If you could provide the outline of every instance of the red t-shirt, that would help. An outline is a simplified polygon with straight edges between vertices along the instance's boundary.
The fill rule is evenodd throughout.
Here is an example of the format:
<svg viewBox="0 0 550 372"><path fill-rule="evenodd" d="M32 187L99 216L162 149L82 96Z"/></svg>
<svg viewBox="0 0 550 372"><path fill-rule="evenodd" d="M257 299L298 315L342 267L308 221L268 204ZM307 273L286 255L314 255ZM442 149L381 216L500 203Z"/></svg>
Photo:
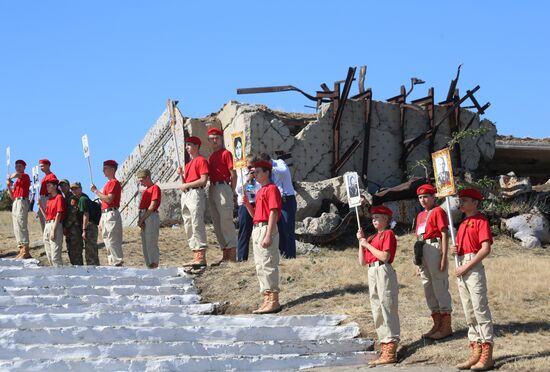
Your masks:
<svg viewBox="0 0 550 372"><path fill-rule="evenodd" d="M31 181L30 182L30 177L25 173L23 173L20 177L16 179L13 186L12 195L15 198L28 198L29 194Z"/></svg>
<svg viewBox="0 0 550 372"><path fill-rule="evenodd" d="M57 217L57 213L61 213L63 219L63 216L66 210L66 205L63 197L61 194L57 194L55 197L51 198L51 197L47 200L46 211L46 220L53 220Z"/></svg>
<svg viewBox="0 0 550 372"><path fill-rule="evenodd" d="M143 191L142 196L139 207L139 209L148 209L152 202L153 201L158 201L158 205L156 206L155 211L157 211L160 206L161 200L161 191L159 186L155 184L154 184L149 187Z"/></svg>
<svg viewBox="0 0 550 372"><path fill-rule="evenodd" d="M441 230L448 227L448 218L446 213L444 209L438 206L432 209L426 224L424 235L424 240L438 238L442 238ZM418 238L418 230L421 225L425 222L428 215L428 211L424 210L417 215L416 222L416 235Z"/></svg>
<svg viewBox="0 0 550 372"><path fill-rule="evenodd" d="M394 234L392 230L386 230L381 233L377 233L371 236L367 239L370 244L376 248L381 251L390 252L390 257L388 263L392 263L394 259L396 251L397 246L397 242ZM369 250L365 248L364 251L364 258L367 264L374 263L379 261Z"/></svg>
<svg viewBox="0 0 550 372"><path fill-rule="evenodd" d="M209 177L211 182L218 182L222 181L226 182L230 182L231 174L230 170L234 169L233 168L233 160L231 152L224 148L223 149L213 152L210 156L208 160L209 168Z"/></svg>
<svg viewBox="0 0 550 372"><path fill-rule="evenodd" d="M268 185L262 186L256 195L256 201L253 220L254 224L261 222L268 222L269 218L270 211L277 208L278 212L277 222L280 219L282 206L282 200L281 195L279 190L273 183L269 183Z"/></svg>
<svg viewBox="0 0 550 372"><path fill-rule="evenodd" d="M184 179L185 183L193 182L199 179L202 175L209 174L209 164L207 160L201 154L193 159L185 165L185 172Z"/></svg>
<svg viewBox="0 0 550 372"><path fill-rule="evenodd" d="M107 196L110 194L114 194L114 198L112 199L111 203L107 203L103 201L101 206L102 210L109 208L117 208L120 206L121 192L122 190L120 182L115 178L113 178L106 183L103 189L102 193Z"/></svg>
<svg viewBox="0 0 550 372"><path fill-rule="evenodd" d="M457 235L457 247L458 255L460 256L471 253L477 253L481 248L482 242L489 241L492 245L493 241L488 219L480 213L479 213L471 217L468 217L460 224Z"/></svg>
<svg viewBox="0 0 550 372"><path fill-rule="evenodd" d="M58 178L52 173L51 173L44 176L41 182L40 192L38 193L42 196L44 196L48 195L48 194L46 187L46 182Z"/></svg>

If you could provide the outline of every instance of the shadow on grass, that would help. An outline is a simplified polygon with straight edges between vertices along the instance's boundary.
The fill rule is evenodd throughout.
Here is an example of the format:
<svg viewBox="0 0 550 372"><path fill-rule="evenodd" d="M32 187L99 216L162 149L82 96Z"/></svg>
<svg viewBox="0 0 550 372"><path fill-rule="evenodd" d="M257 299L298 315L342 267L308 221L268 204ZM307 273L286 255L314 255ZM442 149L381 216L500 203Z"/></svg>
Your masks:
<svg viewBox="0 0 550 372"><path fill-rule="evenodd" d="M288 302L284 304L284 308L286 309L315 300L324 299L328 299L333 297L342 296L348 294L367 293L368 289L368 285L359 284L354 285L350 285L345 287L322 292L318 292L302 296L294 300Z"/></svg>
<svg viewBox="0 0 550 372"><path fill-rule="evenodd" d="M550 322L535 321L537 322L515 322L503 324L494 324L494 331L496 338L498 344L498 337L509 335L513 336L522 333L550 332ZM439 341L426 339L420 339L407 344L402 344L398 354L398 360L401 361L415 354L417 350L423 347L453 340L464 339L465 346L467 342L467 328L462 328L454 331L452 336ZM503 356L495 359L495 368L498 368L507 363L523 360L535 359L550 356L550 351L545 353L514 355Z"/></svg>

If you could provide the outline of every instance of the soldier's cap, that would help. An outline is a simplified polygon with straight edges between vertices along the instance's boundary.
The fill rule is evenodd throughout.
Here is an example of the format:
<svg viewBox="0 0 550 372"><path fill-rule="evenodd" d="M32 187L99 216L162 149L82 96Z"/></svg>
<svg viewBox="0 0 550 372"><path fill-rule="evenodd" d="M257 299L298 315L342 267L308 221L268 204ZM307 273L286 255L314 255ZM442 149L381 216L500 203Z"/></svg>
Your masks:
<svg viewBox="0 0 550 372"><path fill-rule="evenodd" d="M46 181L46 183L48 183L53 184L57 186L59 184L59 180L57 178L53 178Z"/></svg>
<svg viewBox="0 0 550 372"><path fill-rule="evenodd" d="M74 182L70 184L70 187L71 189L76 188L82 188L81 183L79 182Z"/></svg>
<svg viewBox="0 0 550 372"><path fill-rule="evenodd" d="M151 175L151 173L149 169L141 169L136 172L136 177L139 178L150 177Z"/></svg>
<svg viewBox="0 0 550 372"><path fill-rule="evenodd" d="M259 161L254 163L254 167L257 168L259 167L264 169L271 170L272 170L272 162L264 161Z"/></svg>
<svg viewBox="0 0 550 372"><path fill-rule="evenodd" d="M390 217L391 217L393 213L392 210L385 206L381 205L379 206L372 206L369 210L369 211L371 215L376 214L382 214L387 215Z"/></svg>
<svg viewBox="0 0 550 372"><path fill-rule="evenodd" d="M424 184L417 188L417 195L430 194L436 194L437 192L435 188L430 184Z"/></svg>
<svg viewBox="0 0 550 372"><path fill-rule="evenodd" d="M199 145L203 144L202 143L199 137L194 136L190 136L185 139L185 143L186 142L201 146Z"/></svg>
<svg viewBox="0 0 550 372"><path fill-rule="evenodd" d="M39 162L39 164L51 165L51 162L47 159L40 159Z"/></svg>
<svg viewBox="0 0 550 372"><path fill-rule="evenodd" d="M114 168L118 167L118 163L114 160L106 160L103 162L103 166L107 166L116 167Z"/></svg>
<svg viewBox="0 0 550 372"><path fill-rule="evenodd" d="M480 201L483 199L482 195L477 189L471 188L467 188L459 191L459 197L467 197Z"/></svg>
<svg viewBox="0 0 550 372"><path fill-rule="evenodd" d="M213 127L206 132L210 135L223 135L223 133L219 128Z"/></svg>
<svg viewBox="0 0 550 372"><path fill-rule="evenodd" d="M69 186L70 186L70 182L66 179L61 179L59 182L59 184L64 183L68 185Z"/></svg>
<svg viewBox="0 0 550 372"><path fill-rule="evenodd" d="M26 166L27 165L25 161L20 159L17 159L15 163L16 165L21 164L24 166Z"/></svg>

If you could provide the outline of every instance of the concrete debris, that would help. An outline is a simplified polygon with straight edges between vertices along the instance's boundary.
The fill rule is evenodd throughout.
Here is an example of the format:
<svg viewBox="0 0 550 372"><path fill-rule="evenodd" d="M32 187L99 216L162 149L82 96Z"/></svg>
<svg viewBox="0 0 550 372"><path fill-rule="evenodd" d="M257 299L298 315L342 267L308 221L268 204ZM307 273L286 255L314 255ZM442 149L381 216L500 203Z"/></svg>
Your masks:
<svg viewBox="0 0 550 372"><path fill-rule="evenodd" d="M383 204L389 208L393 211L393 220L397 222L405 225L412 226L413 222L415 221L416 215L420 212L421 208L418 202L418 200L414 199L405 199L407 200L390 201Z"/></svg>
<svg viewBox="0 0 550 372"><path fill-rule="evenodd" d="M296 241L296 250L297 254L301 256L303 255L316 254L320 253L320 248L313 244L304 242Z"/></svg>
<svg viewBox="0 0 550 372"><path fill-rule="evenodd" d="M295 182L295 186L297 205L296 221L301 221L308 217L315 216L319 216L325 203L330 202L344 204L348 203L345 185L343 177L339 176L340 177L330 178L322 181L314 182Z"/></svg>
<svg viewBox="0 0 550 372"><path fill-rule="evenodd" d="M518 177L514 172L510 172L505 175L501 175L499 178L499 184L502 197L506 199L510 199L522 194L528 193L532 191L532 186L529 177Z"/></svg>
<svg viewBox="0 0 550 372"><path fill-rule="evenodd" d="M327 234L335 230L342 221L342 218L338 214L325 212L321 214L321 216L316 218L314 217L307 217L303 220L301 229L298 232L301 234Z"/></svg>
<svg viewBox="0 0 550 372"><path fill-rule="evenodd" d="M526 248L531 248L540 247L542 243L546 243L550 242L550 224L546 218L537 208L533 208L530 213L524 214L503 220L503 224L506 230L513 234L514 238L521 240L521 245Z"/></svg>

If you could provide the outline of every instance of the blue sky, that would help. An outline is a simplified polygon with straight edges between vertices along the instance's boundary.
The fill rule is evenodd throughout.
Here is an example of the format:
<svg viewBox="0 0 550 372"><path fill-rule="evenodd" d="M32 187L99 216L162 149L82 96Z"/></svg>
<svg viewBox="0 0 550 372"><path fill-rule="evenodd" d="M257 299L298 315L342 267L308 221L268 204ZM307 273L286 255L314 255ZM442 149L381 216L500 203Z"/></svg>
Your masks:
<svg viewBox="0 0 550 372"><path fill-rule="evenodd" d="M311 102L294 92L238 96L235 88L292 84L313 94L324 81L331 87L334 81L344 79L349 66L368 65L366 86L372 87L375 100L382 100L398 94L400 84L408 85L414 75L428 82L414 91L410 99L423 97L430 86L434 86L437 100L443 100L458 64L463 63L459 87L462 93L478 84L482 87L476 96L482 103L492 102L486 117L496 122L499 134L549 138L550 105L546 103L550 86L549 7L548 2L476 1L401 1L385 2L363 1L283 1L256 1L210 2L158 1L5 1L0 3L0 146L2 158L7 146L11 147L12 161L20 157L33 164L45 156L53 162L52 170L59 176L88 183L87 164L83 158L80 139L85 132L89 135L95 183L102 186L101 161L110 158L122 162L162 112L168 97L181 100L179 106L186 116L198 117L217 111L229 100L264 104L277 109L308 112Z"/></svg>

